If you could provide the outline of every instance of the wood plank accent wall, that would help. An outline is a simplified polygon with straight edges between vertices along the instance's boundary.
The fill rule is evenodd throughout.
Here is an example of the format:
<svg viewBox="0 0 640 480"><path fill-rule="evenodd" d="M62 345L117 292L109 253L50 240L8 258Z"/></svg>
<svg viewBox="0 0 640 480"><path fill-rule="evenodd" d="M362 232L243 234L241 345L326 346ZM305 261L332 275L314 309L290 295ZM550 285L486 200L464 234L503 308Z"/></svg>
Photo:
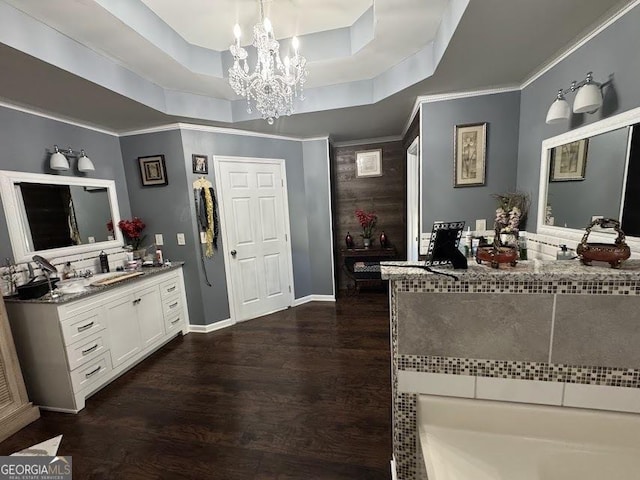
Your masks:
<svg viewBox="0 0 640 480"><path fill-rule="evenodd" d="M373 234L374 246L379 246L379 234L384 231L389 241L397 250L399 259L406 259L406 150L400 141L351 146L333 147L331 154L331 172L334 240L336 283L336 290L344 290L347 286L347 278L343 270L341 251L345 246L345 236L350 232L357 247L362 245L361 228L354 214L355 209L361 208L366 211L375 211L379 218ZM382 176L378 177L356 178L356 152L382 148Z"/></svg>

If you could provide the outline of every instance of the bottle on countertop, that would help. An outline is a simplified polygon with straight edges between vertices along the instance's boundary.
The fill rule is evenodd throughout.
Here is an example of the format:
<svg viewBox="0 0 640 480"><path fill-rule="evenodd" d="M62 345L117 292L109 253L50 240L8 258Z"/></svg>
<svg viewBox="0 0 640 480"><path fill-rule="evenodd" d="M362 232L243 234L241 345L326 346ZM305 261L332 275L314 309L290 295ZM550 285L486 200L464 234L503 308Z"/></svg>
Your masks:
<svg viewBox="0 0 640 480"><path fill-rule="evenodd" d="M162 265L164 263L162 250L158 248L155 253L155 257L156 262L154 262L158 265Z"/></svg>
<svg viewBox="0 0 640 480"><path fill-rule="evenodd" d="M574 256L572 252L568 249L566 245L562 244L558 246L561 248L557 252L557 260L572 260Z"/></svg>
<svg viewBox="0 0 640 480"><path fill-rule="evenodd" d="M72 277L72 273L71 262L66 262L62 272L62 279L68 279Z"/></svg>
<svg viewBox="0 0 640 480"><path fill-rule="evenodd" d="M468 226L466 231L465 234L465 256L469 258L473 256L472 247L473 238L471 233L470 226Z"/></svg>
<svg viewBox="0 0 640 480"><path fill-rule="evenodd" d="M521 232L518 239L519 250L520 260L528 260L527 241L526 236L524 232Z"/></svg>
<svg viewBox="0 0 640 480"><path fill-rule="evenodd" d="M102 273L106 273L110 272L108 259L108 255L103 251L102 251L99 256L100 267Z"/></svg>

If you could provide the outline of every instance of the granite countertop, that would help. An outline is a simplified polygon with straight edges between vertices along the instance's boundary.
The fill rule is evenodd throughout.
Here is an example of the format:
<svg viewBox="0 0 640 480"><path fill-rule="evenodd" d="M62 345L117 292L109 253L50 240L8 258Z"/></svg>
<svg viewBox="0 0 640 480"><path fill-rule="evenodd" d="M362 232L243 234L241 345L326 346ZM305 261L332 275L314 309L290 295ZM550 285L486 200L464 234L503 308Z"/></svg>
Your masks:
<svg viewBox="0 0 640 480"><path fill-rule="evenodd" d="M508 264L501 264L498 269L491 268L489 264L478 265L474 259L469 259L468 270L455 270L449 266L433 266L431 270L455 276L464 281L494 280L537 281L541 280L570 281L593 281L626 280L640 281L640 260L628 260L623 263L620 269L611 268L607 263L595 262L590 266L582 265L579 260L551 261L530 260L526 261L519 261L516 266L512 267ZM423 269L410 267L424 265L424 262L389 261L380 263L382 278L388 280L421 279L435 275ZM437 275L439 281L455 281L455 279L444 275Z"/></svg>
<svg viewBox="0 0 640 480"><path fill-rule="evenodd" d="M48 293L42 297L36 299L22 300L16 297L4 297L5 303L27 303L50 304L63 304L85 298L117 288L124 285L129 285L148 278L174 270L182 267L185 262L177 262L173 261L170 266L166 265L160 266L144 267L139 270L145 274L133 277L105 286L89 286L84 292L69 294L62 294L58 297L54 299L49 298ZM121 272L110 272L115 275ZM88 282L92 281L90 276Z"/></svg>

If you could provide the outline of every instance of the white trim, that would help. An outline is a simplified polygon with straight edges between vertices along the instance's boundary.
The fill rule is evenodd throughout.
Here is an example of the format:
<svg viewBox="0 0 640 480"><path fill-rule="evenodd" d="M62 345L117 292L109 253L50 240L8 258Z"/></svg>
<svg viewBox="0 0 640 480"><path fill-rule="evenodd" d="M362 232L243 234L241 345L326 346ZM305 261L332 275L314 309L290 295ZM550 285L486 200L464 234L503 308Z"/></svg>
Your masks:
<svg viewBox="0 0 640 480"><path fill-rule="evenodd" d="M82 123L51 114L46 113L30 108L13 104L0 100L0 107L2 107L13 110L60 122L74 126L117 137L120 135L117 132Z"/></svg>
<svg viewBox="0 0 640 480"><path fill-rule="evenodd" d="M71 409L61 408L55 407L45 406L34 404L35 405L40 409L42 410L60 413L65 413L76 414L80 412L80 409Z"/></svg>
<svg viewBox="0 0 640 480"><path fill-rule="evenodd" d="M416 101L422 104L427 103L431 103L451 100L481 96L519 91L521 90L520 85L508 85L508 86L492 88L473 90L454 92L441 94L427 95L417 97Z"/></svg>
<svg viewBox="0 0 640 480"><path fill-rule="evenodd" d="M231 318L205 325L188 324L188 333L209 333L226 328L227 328L232 326L236 324L234 323Z"/></svg>
<svg viewBox="0 0 640 480"><path fill-rule="evenodd" d="M579 242L584 234L583 230L554 226L544 225L544 216L546 208L549 168L549 152L552 148L581 139L598 135L632 125L640 120L640 106L619 114L544 140L541 146L540 169L538 200L537 235L547 235L572 242ZM640 250L640 238L627 236L626 240L632 251ZM610 242L610 236L593 231L591 236L595 241Z"/></svg>
<svg viewBox="0 0 640 480"><path fill-rule="evenodd" d="M421 250L423 226L423 212L424 202L423 195L424 191L423 178L423 144L422 146L423 138L422 132L423 130L423 105L421 102L419 109L419 139L418 152L419 160L418 164L419 186L419 195L418 224L419 236L418 255L425 254Z"/></svg>
<svg viewBox="0 0 640 480"><path fill-rule="evenodd" d="M401 141L404 137L401 135L396 135L394 136L388 136L376 138L363 139L348 141L338 142L334 142L334 147L342 147L372 144L386 143L388 142Z"/></svg>
<svg viewBox="0 0 640 480"><path fill-rule="evenodd" d="M403 139L407 134L413 120L418 113L421 105L421 102L418 101L418 97L416 97L416 99L412 108L412 110L407 122L406 123L401 135Z"/></svg>
<svg viewBox="0 0 640 480"><path fill-rule="evenodd" d="M419 134L405 151L406 161L406 213L407 223L406 228L407 246L407 259L411 261L417 261L419 256L420 233L419 228L420 204L420 190L419 186L420 180L419 176L420 168L419 145L421 136ZM415 173L418 182L415 182L415 177L410 184L410 173ZM417 254L417 258L410 258L410 253L415 250ZM413 238L412 232L417 236L417 240ZM417 231L413 232L412 226L416 227ZM411 207L414 201L416 205Z"/></svg>
<svg viewBox="0 0 640 480"><path fill-rule="evenodd" d="M336 286L335 281L336 277L335 272L335 258L334 237L335 233L333 227L333 216L332 214L333 210L331 188L331 168L330 145L328 137L326 138L327 184L329 204L328 207L329 231L330 235L328 240L331 248L331 274L332 296L335 302Z"/></svg>
<svg viewBox="0 0 640 480"><path fill-rule="evenodd" d="M576 42L544 65L530 76L521 84L520 89L524 89L547 72L580 48L625 15L634 8L640 4L640 0L635 0L614 13L603 22L588 33Z"/></svg>
<svg viewBox="0 0 640 480"><path fill-rule="evenodd" d="M335 295L317 295L313 294L309 295L294 300L293 305L294 307L297 306L312 302L335 302L336 300Z"/></svg>
<svg viewBox="0 0 640 480"><path fill-rule="evenodd" d="M56 258L90 252L123 247L124 243L124 238L119 228L114 228L113 232L115 239L93 243L89 243L45 250L31 250L24 232L29 231L28 225L24 224L25 220L20 213L25 208L20 206L22 199L14 185L21 183L47 184L77 186L89 186L102 187L107 189L109 205L114 227L120 220L120 216L115 181L85 177L72 177L47 174L31 173L0 170L0 192L13 254L15 262L30 262L34 254L39 254L51 258Z"/></svg>
<svg viewBox="0 0 640 480"><path fill-rule="evenodd" d="M123 137L137 135L162 132L173 130L183 130L225 134L257 137L293 141L310 141L328 139L328 135L323 135L311 137L300 137L271 134L225 127L220 127L179 122L142 129L121 132L119 136Z"/></svg>
<svg viewBox="0 0 640 480"><path fill-rule="evenodd" d="M390 463L391 472L392 480L398 480L397 473L395 456L392 456Z"/></svg>
<svg viewBox="0 0 640 480"><path fill-rule="evenodd" d="M222 186L222 178L220 168L221 162L236 163L266 163L275 164L280 166L282 183L285 232L287 237L286 248L288 266L289 282L291 289L287 303L289 307L292 305L295 297L295 290L293 268L292 241L291 236L288 195L288 184L286 174L286 163L284 159L253 157L245 157L221 155L212 155L212 159L214 171L215 188L218 193L218 201L220 204L220 211L224 211L224 198ZM238 320L230 268L230 254L225 247L223 255L225 271L225 276L227 288L227 295L231 319L235 324ZM223 233L223 244L229 246L227 234L228 229L225 226L225 218L223 214L220 217L220 228ZM274 312L268 312L260 315L261 316Z"/></svg>

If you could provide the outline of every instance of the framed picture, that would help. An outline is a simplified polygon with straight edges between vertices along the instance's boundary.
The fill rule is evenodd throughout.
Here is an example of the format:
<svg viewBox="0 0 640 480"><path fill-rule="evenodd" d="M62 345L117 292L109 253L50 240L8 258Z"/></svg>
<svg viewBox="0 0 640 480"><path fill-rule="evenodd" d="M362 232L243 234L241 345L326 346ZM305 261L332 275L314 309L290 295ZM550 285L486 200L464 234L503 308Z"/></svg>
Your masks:
<svg viewBox="0 0 640 480"><path fill-rule="evenodd" d="M487 122L475 124L457 125L454 130L454 187L481 186L485 185L486 159L486 134Z"/></svg>
<svg viewBox="0 0 640 480"><path fill-rule="evenodd" d="M204 175L208 174L208 158L206 155L192 154L192 169L194 174L199 174Z"/></svg>
<svg viewBox="0 0 640 480"><path fill-rule="evenodd" d="M588 147L588 139L583 139L577 141L558 146L552 149L551 154L550 182L571 181L579 181L585 179L586 164Z"/></svg>
<svg viewBox="0 0 640 480"><path fill-rule="evenodd" d="M145 186L162 186L168 184L164 155L153 155L155 156L141 157L138 158L140 169L142 185Z"/></svg>
<svg viewBox="0 0 640 480"><path fill-rule="evenodd" d="M360 151L356 153L356 177L371 177L382 176L381 160L382 160L382 149L375 149L377 150Z"/></svg>

